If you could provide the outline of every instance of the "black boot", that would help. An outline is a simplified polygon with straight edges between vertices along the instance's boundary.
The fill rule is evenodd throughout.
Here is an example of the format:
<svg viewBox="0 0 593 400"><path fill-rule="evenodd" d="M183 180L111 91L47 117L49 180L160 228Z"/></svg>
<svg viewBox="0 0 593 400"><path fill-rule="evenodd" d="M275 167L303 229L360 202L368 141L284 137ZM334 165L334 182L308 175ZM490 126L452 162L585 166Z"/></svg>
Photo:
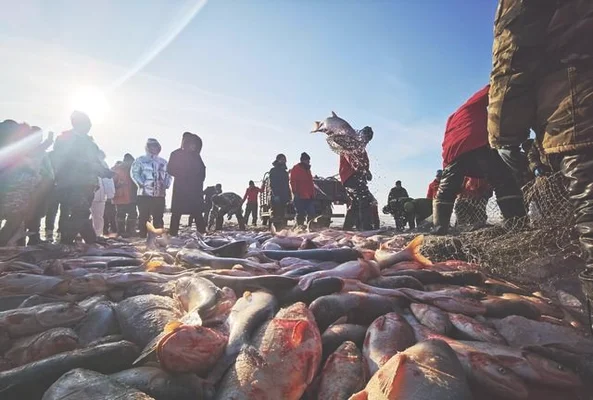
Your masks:
<svg viewBox="0 0 593 400"><path fill-rule="evenodd" d="M38 245L45 242L42 241L39 233L34 233L29 236L28 242L28 246L33 246Z"/></svg>
<svg viewBox="0 0 593 400"><path fill-rule="evenodd" d="M360 207L359 212L359 230L362 231L369 231L373 229L372 218L372 210L370 206L363 206L365 207Z"/></svg>
<svg viewBox="0 0 593 400"><path fill-rule="evenodd" d="M504 225L506 229L523 229L527 224L527 219L526 212L522 197L508 197L497 201L499 207L502 215L504 219Z"/></svg>
<svg viewBox="0 0 593 400"><path fill-rule="evenodd" d="M453 212L454 203L442 202L435 200L433 203L433 219L434 227L431 233L434 235L446 235L449 229L451 216Z"/></svg>
<svg viewBox="0 0 593 400"><path fill-rule="evenodd" d="M136 229L138 224L137 219L133 218L128 218L126 222L125 229L125 235L128 237L134 237L138 234Z"/></svg>

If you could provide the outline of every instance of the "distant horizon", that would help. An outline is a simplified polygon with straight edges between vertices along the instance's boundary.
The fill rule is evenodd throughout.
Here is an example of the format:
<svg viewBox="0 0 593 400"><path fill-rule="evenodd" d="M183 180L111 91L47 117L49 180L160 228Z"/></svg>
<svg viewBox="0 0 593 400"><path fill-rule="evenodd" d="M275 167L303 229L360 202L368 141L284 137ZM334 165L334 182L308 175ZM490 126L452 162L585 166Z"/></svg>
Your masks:
<svg viewBox="0 0 593 400"><path fill-rule="evenodd" d="M105 92L105 114L102 121L93 115L101 101L87 102L93 110L86 110L95 121L91 134L106 154L110 167L128 151L136 157L144 153L145 140L151 136L161 141L164 159L179 146L184 130L201 135L204 145L202 154L207 168L206 186L221 182L226 189L242 195L249 180L260 181L277 153L286 153L290 168L304 150L312 156L312 173L325 177L338 174L338 156L330 150L322 136L309 134L312 123L335 112L357 129L371 125L376 137L367 145L374 179L370 187L382 206L395 180L401 180L413 198L424 197L437 169L441 168L441 144L446 118L468 97L487 82L491 65L492 30L496 1L485 5L453 0L444 4L426 0L415 2L333 2L257 0L253 2L165 0L114 2L24 0L4 7L6 23L0 25L0 48L9 61L0 66L4 81L1 118L27 122L58 133L67 130L74 97L82 88L93 87Z"/></svg>

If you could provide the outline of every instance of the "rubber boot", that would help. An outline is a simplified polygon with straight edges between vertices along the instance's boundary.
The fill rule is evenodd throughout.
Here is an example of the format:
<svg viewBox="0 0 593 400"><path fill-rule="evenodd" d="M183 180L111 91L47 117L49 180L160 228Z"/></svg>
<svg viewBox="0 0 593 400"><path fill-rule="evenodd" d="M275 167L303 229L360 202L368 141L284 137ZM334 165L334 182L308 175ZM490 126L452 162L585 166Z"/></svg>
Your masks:
<svg viewBox="0 0 593 400"><path fill-rule="evenodd" d="M345 231L349 231L353 230L355 222L355 218L357 217L355 210L351 207L352 208L348 208L344 219L344 223L343 228Z"/></svg>
<svg viewBox="0 0 593 400"><path fill-rule="evenodd" d="M362 231L369 231L373 229L372 218L372 210L370 206L361 206L359 210L359 230Z"/></svg>
<svg viewBox="0 0 593 400"><path fill-rule="evenodd" d="M137 219L133 218L128 218L125 225L125 229L124 234L128 237L135 237L137 233L136 229L137 225Z"/></svg>
<svg viewBox="0 0 593 400"><path fill-rule="evenodd" d="M496 201L499 207L504 220L504 227L507 229L523 229L527 224L527 219L526 212L522 197L509 197Z"/></svg>
<svg viewBox="0 0 593 400"><path fill-rule="evenodd" d="M42 241L39 233L35 233L31 235L30 234L28 241L28 246L34 246L43 243Z"/></svg>
<svg viewBox="0 0 593 400"><path fill-rule="evenodd" d="M431 233L434 235L442 236L447 234L449 230L451 216L453 212L454 203L450 203L434 201L433 204L433 221L434 227Z"/></svg>

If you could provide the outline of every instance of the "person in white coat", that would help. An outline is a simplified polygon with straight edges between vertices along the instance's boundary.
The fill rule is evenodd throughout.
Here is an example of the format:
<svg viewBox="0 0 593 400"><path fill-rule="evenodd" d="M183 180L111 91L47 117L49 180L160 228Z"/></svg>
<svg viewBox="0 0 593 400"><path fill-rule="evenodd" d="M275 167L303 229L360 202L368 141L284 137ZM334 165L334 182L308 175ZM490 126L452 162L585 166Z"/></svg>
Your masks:
<svg viewBox="0 0 593 400"><path fill-rule="evenodd" d="M112 200L115 194L115 186L112 178L98 178L98 187L95 191L91 209L91 213L93 228L97 236L102 236L104 227L104 215L106 200ZM108 167L105 161L105 155L103 152L102 157L102 162L107 169Z"/></svg>

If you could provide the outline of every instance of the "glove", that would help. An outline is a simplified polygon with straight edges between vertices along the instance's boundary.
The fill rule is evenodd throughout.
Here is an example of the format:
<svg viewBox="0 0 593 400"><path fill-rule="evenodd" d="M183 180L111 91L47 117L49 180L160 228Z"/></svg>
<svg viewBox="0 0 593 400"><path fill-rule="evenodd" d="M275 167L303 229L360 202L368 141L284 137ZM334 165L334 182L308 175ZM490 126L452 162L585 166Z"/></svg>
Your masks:
<svg viewBox="0 0 593 400"><path fill-rule="evenodd" d="M543 166L539 166L534 169L533 172L536 177L542 177L548 175L550 171L549 170L547 167Z"/></svg>

